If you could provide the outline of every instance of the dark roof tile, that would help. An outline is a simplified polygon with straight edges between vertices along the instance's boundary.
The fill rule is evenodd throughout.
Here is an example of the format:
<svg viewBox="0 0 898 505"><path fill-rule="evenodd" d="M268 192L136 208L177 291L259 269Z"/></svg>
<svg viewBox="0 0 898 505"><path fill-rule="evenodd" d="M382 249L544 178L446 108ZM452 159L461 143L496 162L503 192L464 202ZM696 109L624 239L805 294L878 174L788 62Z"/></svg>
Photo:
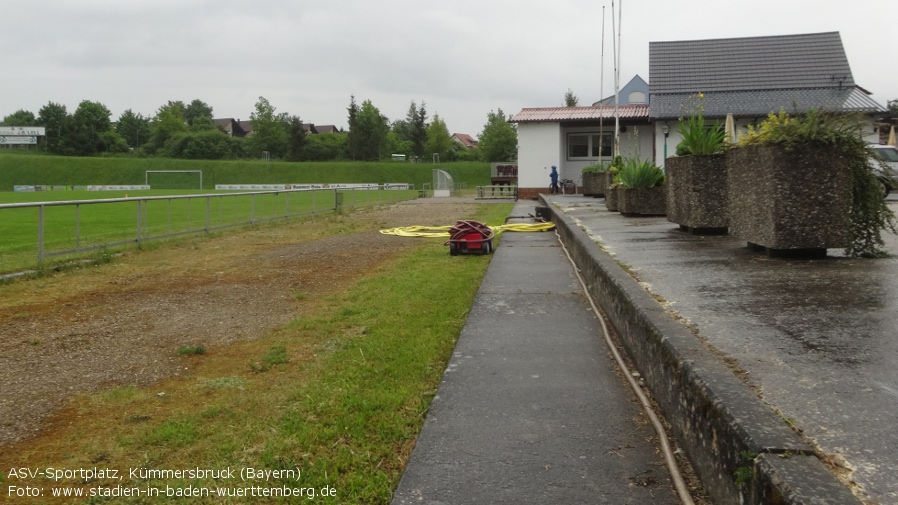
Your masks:
<svg viewBox="0 0 898 505"><path fill-rule="evenodd" d="M649 46L649 80L652 97L665 93L695 93L699 92L832 87L851 87L855 84L838 31L812 34L682 41L651 42Z"/></svg>

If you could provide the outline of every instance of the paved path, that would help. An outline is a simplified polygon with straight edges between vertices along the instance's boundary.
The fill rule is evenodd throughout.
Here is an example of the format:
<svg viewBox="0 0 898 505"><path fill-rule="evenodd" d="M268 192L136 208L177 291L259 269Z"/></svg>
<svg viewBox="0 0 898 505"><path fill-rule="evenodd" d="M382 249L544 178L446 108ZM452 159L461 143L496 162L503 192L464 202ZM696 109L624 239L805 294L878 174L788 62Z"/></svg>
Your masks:
<svg viewBox="0 0 898 505"><path fill-rule="evenodd" d="M574 273L554 233L505 233L491 262L392 504L646 504L678 504L667 470L657 452L652 427L619 373L602 339L600 325L592 313ZM535 201L518 201L512 216L534 214Z"/></svg>

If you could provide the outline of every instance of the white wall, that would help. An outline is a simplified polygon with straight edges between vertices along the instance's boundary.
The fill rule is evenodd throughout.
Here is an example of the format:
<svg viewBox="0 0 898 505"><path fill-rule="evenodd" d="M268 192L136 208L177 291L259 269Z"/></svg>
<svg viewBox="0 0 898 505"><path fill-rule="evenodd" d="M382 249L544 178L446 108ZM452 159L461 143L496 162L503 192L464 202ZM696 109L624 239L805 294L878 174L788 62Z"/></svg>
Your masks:
<svg viewBox="0 0 898 505"><path fill-rule="evenodd" d="M627 125L627 132L622 132L620 137L621 141L620 154L625 158L632 158L637 157L642 160L654 161L655 156L653 139L655 126L651 125L638 125L640 126Z"/></svg>
<svg viewBox="0 0 898 505"><path fill-rule="evenodd" d="M594 162L587 160L566 160L566 134L573 132L599 132L599 127L572 127L562 129L559 123L522 123L518 125L518 146L519 188L548 188L551 165L557 165L560 178L567 178L581 182L582 168ZM644 160L655 160L654 126L646 124L638 126L628 125L627 131L621 133L621 154L625 157L637 156Z"/></svg>
<svg viewBox="0 0 898 505"><path fill-rule="evenodd" d="M559 123L520 123L517 128L518 138L518 186L522 188L548 188L550 183L549 174L551 165L558 165L561 173L563 154L563 149L561 139L561 129ZM565 174L560 177L567 177Z"/></svg>

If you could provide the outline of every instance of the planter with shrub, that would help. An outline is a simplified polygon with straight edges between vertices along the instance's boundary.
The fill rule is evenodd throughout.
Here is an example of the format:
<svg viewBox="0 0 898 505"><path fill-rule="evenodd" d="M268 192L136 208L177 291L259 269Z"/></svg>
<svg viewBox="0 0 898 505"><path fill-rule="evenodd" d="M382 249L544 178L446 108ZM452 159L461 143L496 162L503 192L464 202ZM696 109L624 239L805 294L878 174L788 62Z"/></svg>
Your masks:
<svg viewBox="0 0 898 505"><path fill-rule="evenodd" d="M895 230L894 216L883 199L880 184L871 165L869 148L862 138L860 117L853 114L837 114L810 110L805 116L771 115L756 130L752 129L728 155L729 221L730 233L748 243L749 247L766 250L769 255L792 255L825 256L828 248L844 248L849 256L883 256L881 233L883 229Z"/></svg>
<svg viewBox="0 0 898 505"><path fill-rule="evenodd" d="M719 124L707 128L700 105L692 116L679 124L679 131L683 139L677 146L676 157L668 158L665 162L665 169L667 180L667 217L669 221L678 224L681 229L697 234L726 234L729 225L728 208L727 168L725 150L728 146L725 139L725 129Z"/></svg>
<svg viewBox="0 0 898 505"><path fill-rule="evenodd" d="M618 210L621 214L631 216L658 216L666 214L666 189L664 185L665 177L661 169L650 162L636 159L626 159L623 164L618 175L621 188L618 195Z"/></svg>
<svg viewBox="0 0 898 505"><path fill-rule="evenodd" d="M605 191L609 184L607 177L607 165L599 162L587 166L582 169L583 191L584 196L605 197Z"/></svg>

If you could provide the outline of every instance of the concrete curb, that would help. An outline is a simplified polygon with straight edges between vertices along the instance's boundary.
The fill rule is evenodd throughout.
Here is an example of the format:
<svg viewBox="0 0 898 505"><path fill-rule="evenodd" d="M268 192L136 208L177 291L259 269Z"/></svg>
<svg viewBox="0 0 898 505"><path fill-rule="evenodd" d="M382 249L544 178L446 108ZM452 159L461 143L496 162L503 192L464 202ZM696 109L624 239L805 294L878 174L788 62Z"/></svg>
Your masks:
<svg viewBox="0 0 898 505"><path fill-rule="evenodd" d="M585 280L590 294L603 309L637 367L653 397L693 465L707 492L715 503L828 504L859 504L858 499L827 470L807 445L767 406L689 331L670 317L656 300L631 277L581 229L558 208L541 198L542 204L548 206L559 233ZM737 479L736 474L745 474L751 468L751 478Z"/></svg>

